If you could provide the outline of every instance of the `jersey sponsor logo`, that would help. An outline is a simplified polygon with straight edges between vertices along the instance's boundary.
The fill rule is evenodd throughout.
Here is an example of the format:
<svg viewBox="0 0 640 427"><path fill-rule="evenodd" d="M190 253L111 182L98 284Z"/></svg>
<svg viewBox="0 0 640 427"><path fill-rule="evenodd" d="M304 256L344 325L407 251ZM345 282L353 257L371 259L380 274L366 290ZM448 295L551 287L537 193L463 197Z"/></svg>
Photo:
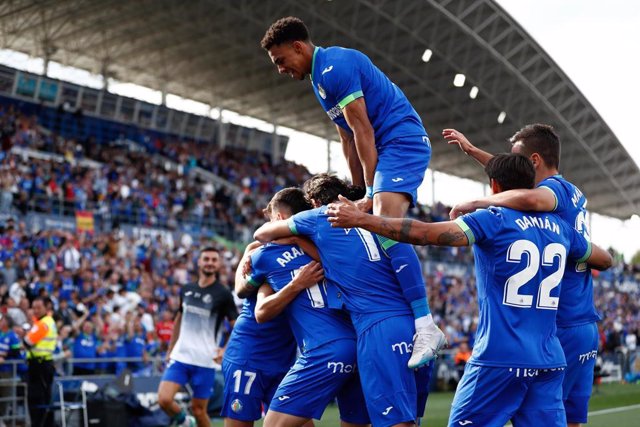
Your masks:
<svg viewBox="0 0 640 427"><path fill-rule="evenodd" d="M390 179L395 183L400 182L404 180L402 177L398 177Z"/></svg>
<svg viewBox="0 0 640 427"><path fill-rule="evenodd" d="M560 228L558 224L552 221L550 221L548 217L543 218L539 218L534 216L522 216L521 218L515 219L516 224L524 231L531 227L536 227L541 229L545 229L553 232L559 235L560 233Z"/></svg>
<svg viewBox="0 0 640 427"><path fill-rule="evenodd" d="M509 368L509 372L515 372L515 376L518 378L522 377L523 378L535 377L539 375L539 369L531 368Z"/></svg>
<svg viewBox="0 0 640 427"><path fill-rule="evenodd" d="M327 67L322 71L321 75L323 75L331 71L332 71L333 67L333 65L332 65L328 67Z"/></svg>
<svg viewBox="0 0 640 427"><path fill-rule="evenodd" d="M390 406L386 408L385 411L382 412L382 414L386 416L386 415L390 414L389 413L393 408L393 406Z"/></svg>
<svg viewBox="0 0 640 427"><path fill-rule="evenodd" d="M210 294L206 294L203 298L203 302L206 304L210 303L212 300L212 296Z"/></svg>
<svg viewBox="0 0 640 427"><path fill-rule="evenodd" d="M281 267L285 267L287 263L295 259L300 256L304 255L304 252L300 249L296 247L292 247L290 251L286 251L282 252L281 256L276 259L276 260Z"/></svg>
<svg viewBox="0 0 640 427"><path fill-rule="evenodd" d="M404 268L408 266L408 264L404 264L402 265L396 270L395 271L396 273L400 273Z"/></svg>
<svg viewBox="0 0 640 427"><path fill-rule="evenodd" d="M327 368L331 370L333 374L340 373L350 373L355 371L356 369L356 364L345 364L342 362L328 362L327 364Z"/></svg>
<svg viewBox="0 0 640 427"><path fill-rule="evenodd" d="M411 353L413 348L413 344L411 343L404 342L400 342L392 345L391 348L393 352L398 352L402 355Z"/></svg>
<svg viewBox="0 0 640 427"><path fill-rule="evenodd" d="M183 311L202 316L210 317L211 311L208 309L193 306L189 305L183 304Z"/></svg>
<svg viewBox="0 0 640 427"><path fill-rule="evenodd" d="M322 86L318 83L318 92L322 99L326 99L326 92Z"/></svg>
<svg viewBox="0 0 640 427"><path fill-rule="evenodd" d="M278 399L279 401L283 401L289 399L290 399L290 397L286 395L282 395L284 396L279 396Z"/></svg>
<svg viewBox="0 0 640 427"><path fill-rule="evenodd" d="M597 350L592 350L592 351L582 354L579 355L579 362L582 364L591 359L593 359L595 360L597 356Z"/></svg>
<svg viewBox="0 0 640 427"><path fill-rule="evenodd" d="M240 413L241 412L243 408L243 404L242 403L239 399L235 399L231 404L231 410L236 413Z"/></svg>

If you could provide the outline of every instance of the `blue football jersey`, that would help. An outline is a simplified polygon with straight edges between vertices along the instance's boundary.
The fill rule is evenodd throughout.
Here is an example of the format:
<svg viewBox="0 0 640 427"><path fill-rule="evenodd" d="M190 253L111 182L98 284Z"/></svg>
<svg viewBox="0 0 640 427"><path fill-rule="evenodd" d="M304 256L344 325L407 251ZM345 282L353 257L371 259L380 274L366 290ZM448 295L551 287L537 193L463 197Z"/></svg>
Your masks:
<svg viewBox="0 0 640 427"><path fill-rule="evenodd" d="M556 334L556 322L562 277L566 263L586 260L591 254L591 244L579 233L557 215L550 213L525 213L505 208L491 208L462 216L456 220L474 246L474 252L479 310L477 336L470 361L480 365L500 367L552 368L566 366L564 354Z"/></svg>
<svg viewBox="0 0 640 427"><path fill-rule="evenodd" d="M287 320L283 315L278 316L270 321L260 324L255 320L256 295L244 300L241 312L235 324L224 355L225 359L236 364L249 366L266 371L274 372L287 371L295 360L296 350L296 344Z"/></svg>
<svg viewBox="0 0 640 427"><path fill-rule="evenodd" d="M427 135L421 119L404 94L386 75L375 66L367 56L356 50L337 47L320 48L316 47L313 55L311 81L315 95L331 120L344 129L351 131L343 115L342 109L356 98L364 97L367 108L368 116L375 133L376 146L379 150L388 142L395 138L418 135Z"/></svg>
<svg viewBox="0 0 640 427"><path fill-rule="evenodd" d="M557 316L557 325L563 327L569 327L594 322L600 320L593 301L593 286L591 270L586 263L567 263L562 283L560 304ZM574 185L566 180L560 174L545 179L539 183L537 187L549 189L554 194L556 201L554 212L560 216L563 220L570 224L588 240L590 239L586 214L587 199L581 191Z"/></svg>
<svg viewBox="0 0 640 427"><path fill-rule="evenodd" d="M350 312L355 328L359 331L378 321L392 316L412 314L410 307L403 295L389 258L384 252L376 235L368 231L356 228L349 229L335 228L327 221L326 206L299 213L289 219L289 227L293 233L310 238L318 248L325 275L330 307L340 308L344 307Z"/></svg>
<svg viewBox="0 0 640 427"><path fill-rule="evenodd" d="M348 316L345 312L329 308L326 295L326 284L319 283L300 293L287 307L284 313L288 318L294 335L302 352L308 351L335 340L346 338L355 339L355 332ZM291 245L266 244L255 251L252 255L252 273L250 281L257 286L265 282L269 284L274 291L278 292L289 283L300 268L313 260L297 246Z"/></svg>

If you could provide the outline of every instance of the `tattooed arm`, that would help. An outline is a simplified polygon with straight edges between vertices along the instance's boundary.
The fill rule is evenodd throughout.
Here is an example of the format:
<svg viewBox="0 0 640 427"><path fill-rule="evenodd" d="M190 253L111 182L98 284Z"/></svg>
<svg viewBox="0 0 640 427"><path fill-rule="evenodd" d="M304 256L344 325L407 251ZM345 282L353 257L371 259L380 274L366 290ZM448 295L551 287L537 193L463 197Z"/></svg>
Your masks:
<svg viewBox="0 0 640 427"><path fill-rule="evenodd" d="M435 223L429 223L403 218L387 218L366 214L358 210L355 204L340 196L340 203L331 203L327 211L332 226L345 228L356 227L362 228L397 241L421 245L462 246L469 246L469 240L464 232L457 223L452 221Z"/></svg>

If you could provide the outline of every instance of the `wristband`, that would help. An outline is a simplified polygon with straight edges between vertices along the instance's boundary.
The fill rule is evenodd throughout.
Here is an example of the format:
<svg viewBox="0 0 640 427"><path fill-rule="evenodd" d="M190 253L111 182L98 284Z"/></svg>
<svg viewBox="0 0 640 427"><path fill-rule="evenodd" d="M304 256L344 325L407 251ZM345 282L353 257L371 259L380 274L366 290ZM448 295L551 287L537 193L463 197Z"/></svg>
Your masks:
<svg viewBox="0 0 640 427"><path fill-rule="evenodd" d="M373 199L373 186L366 186L366 194L365 196L370 199Z"/></svg>

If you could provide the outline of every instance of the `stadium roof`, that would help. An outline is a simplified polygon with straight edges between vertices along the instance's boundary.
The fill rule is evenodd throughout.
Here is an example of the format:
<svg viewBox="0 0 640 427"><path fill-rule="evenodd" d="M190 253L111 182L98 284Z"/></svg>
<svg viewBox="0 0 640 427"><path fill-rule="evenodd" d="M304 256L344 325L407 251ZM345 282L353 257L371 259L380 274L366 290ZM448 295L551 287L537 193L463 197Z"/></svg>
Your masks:
<svg viewBox="0 0 640 427"><path fill-rule="evenodd" d="M444 143L438 133L447 126L462 130L476 145L493 153L510 150L506 138L526 123L541 122L555 125L563 141L561 172L585 191L592 211L624 219L640 211L640 170L603 119L552 59L501 7L491 0L424 1L368 0L333 1L293 0L192 0L187 2L167 0L16 0L0 2L0 46L51 60L200 101L334 140L336 132L307 85L278 75L258 42L271 22L280 17L294 14L306 21L316 45L339 45L363 50L405 92L421 116L433 141L432 167L436 170L485 182L483 170L457 150ZM454 75L460 73L467 77L463 87L454 87ZM433 52L427 64L422 59L426 48ZM474 100L469 94L472 86L479 88ZM502 124L497 122L501 112L507 113Z"/></svg>

